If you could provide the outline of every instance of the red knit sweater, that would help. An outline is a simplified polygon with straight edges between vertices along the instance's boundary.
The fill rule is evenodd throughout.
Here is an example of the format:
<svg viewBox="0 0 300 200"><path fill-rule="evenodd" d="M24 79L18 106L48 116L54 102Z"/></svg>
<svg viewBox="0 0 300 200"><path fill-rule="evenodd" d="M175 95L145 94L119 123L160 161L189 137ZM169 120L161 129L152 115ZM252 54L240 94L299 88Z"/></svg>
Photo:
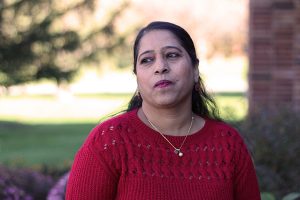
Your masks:
<svg viewBox="0 0 300 200"><path fill-rule="evenodd" d="M243 141L237 131L225 124L211 120L207 120L203 128L199 131L188 137L182 149L184 154L181 158L173 152L174 150L159 133L146 126L137 116L137 109L105 121L94 128L85 142L76 155L69 179L67 188L66 199L79 200L109 200L113 199L124 200L238 200L260 200L260 195L256 175L251 158ZM185 137L166 136L175 146L179 146Z"/></svg>

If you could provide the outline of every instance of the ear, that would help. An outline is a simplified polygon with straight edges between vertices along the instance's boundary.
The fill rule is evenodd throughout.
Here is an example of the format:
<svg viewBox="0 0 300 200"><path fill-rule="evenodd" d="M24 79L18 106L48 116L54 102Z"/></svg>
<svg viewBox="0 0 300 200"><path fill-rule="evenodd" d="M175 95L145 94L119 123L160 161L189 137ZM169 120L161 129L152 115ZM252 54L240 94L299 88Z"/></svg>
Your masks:
<svg viewBox="0 0 300 200"><path fill-rule="evenodd" d="M198 64L199 66L199 62L197 59L197 62L194 67L194 81L196 84L199 80L199 71Z"/></svg>
<svg viewBox="0 0 300 200"><path fill-rule="evenodd" d="M137 75L135 75L135 79L137 88L138 91L139 89L139 83Z"/></svg>
<svg viewBox="0 0 300 200"><path fill-rule="evenodd" d="M199 71L198 67L194 69L194 81L196 84L199 80Z"/></svg>
<svg viewBox="0 0 300 200"><path fill-rule="evenodd" d="M140 93L140 87L137 81L137 85L136 92L139 93Z"/></svg>

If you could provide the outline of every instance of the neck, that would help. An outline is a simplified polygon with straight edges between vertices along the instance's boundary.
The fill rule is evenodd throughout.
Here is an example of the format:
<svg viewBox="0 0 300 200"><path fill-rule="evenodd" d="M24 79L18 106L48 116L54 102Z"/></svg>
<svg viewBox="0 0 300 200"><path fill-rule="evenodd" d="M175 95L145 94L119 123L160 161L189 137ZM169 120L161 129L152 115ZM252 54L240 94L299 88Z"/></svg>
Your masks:
<svg viewBox="0 0 300 200"><path fill-rule="evenodd" d="M155 109L151 108L146 105L143 104L141 109L139 110L138 114L142 121L150 127L153 128L151 124L147 121L150 121L155 127L159 129L159 131L166 135L181 136L185 136L191 123L193 113L192 112L191 108L189 109L183 109L179 110L178 108L174 109Z"/></svg>

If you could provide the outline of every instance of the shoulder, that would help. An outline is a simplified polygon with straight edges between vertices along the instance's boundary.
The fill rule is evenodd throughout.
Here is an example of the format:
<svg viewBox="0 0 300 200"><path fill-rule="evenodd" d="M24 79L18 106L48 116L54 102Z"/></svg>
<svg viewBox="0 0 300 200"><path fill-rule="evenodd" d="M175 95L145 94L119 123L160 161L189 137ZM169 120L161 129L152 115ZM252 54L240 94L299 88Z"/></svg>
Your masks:
<svg viewBox="0 0 300 200"><path fill-rule="evenodd" d="M133 115L135 114L133 110L129 112L125 112L109 118L95 126L91 131L88 136L86 140L85 144L106 143L113 143L121 140L121 135L131 131L131 127L132 127L131 123Z"/></svg>
<svg viewBox="0 0 300 200"><path fill-rule="evenodd" d="M242 148L246 147L243 136L241 135L237 129L227 123L222 121L219 121L208 119L206 121L210 134L210 137L214 139L213 140L222 142L226 142L228 145L233 146L236 148Z"/></svg>
<svg viewBox="0 0 300 200"><path fill-rule="evenodd" d="M214 134L214 136L238 136L240 135L236 128L235 128L227 123L223 121L219 121L210 119L206 119L206 122L209 128Z"/></svg>
<svg viewBox="0 0 300 200"><path fill-rule="evenodd" d="M133 111L129 112L127 112L119 114L109 118L98 124L95 128L99 130L108 130L112 131L118 129L119 127L119 129L123 126L128 125L130 122L130 118L131 120L132 115L134 115Z"/></svg>

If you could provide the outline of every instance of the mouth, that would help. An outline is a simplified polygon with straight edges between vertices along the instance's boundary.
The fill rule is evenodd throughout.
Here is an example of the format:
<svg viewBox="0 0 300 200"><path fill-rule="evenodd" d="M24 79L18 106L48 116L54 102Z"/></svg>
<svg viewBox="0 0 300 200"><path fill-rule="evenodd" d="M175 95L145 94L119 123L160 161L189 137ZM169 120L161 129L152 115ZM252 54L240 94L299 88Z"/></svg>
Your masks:
<svg viewBox="0 0 300 200"><path fill-rule="evenodd" d="M156 88L163 88L167 87L172 84L173 84L173 82L168 80L161 80L157 82L156 82L154 86Z"/></svg>

